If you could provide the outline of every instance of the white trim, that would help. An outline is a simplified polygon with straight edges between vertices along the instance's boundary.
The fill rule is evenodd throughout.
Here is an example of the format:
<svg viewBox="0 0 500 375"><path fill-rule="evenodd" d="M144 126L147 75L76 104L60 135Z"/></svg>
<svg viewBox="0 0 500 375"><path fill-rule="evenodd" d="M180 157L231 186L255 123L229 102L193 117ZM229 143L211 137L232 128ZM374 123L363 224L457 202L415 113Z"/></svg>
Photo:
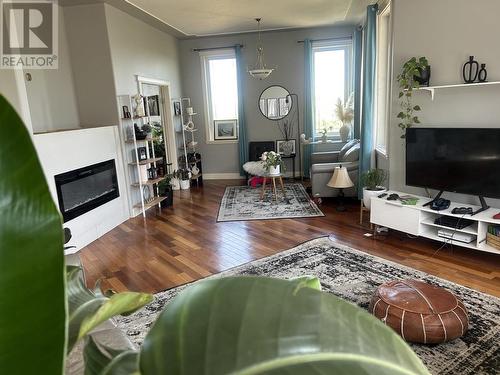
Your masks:
<svg viewBox="0 0 500 375"><path fill-rule="evenodd" d="M203 173L203 179L206 180L211 180L230 179L235 179L242 180L246 178L244 176L240 176L240 173Z"/></svg>
<svg viewBox="0 0 500 375"><path fill-rule="evenodd" d="M136 75L137 80L140 85L140 83L156 85L161 86L170 86L170 82L168 81L158 79L150 78L138 75Z"/></svg>

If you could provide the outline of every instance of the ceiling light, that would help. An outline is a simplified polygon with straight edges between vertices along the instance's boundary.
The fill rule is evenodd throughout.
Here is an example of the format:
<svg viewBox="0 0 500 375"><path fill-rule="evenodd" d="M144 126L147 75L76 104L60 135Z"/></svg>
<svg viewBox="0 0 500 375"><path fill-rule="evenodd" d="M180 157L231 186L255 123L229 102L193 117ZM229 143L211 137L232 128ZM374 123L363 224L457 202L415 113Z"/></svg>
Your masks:
<svg viewBox="0 0 500 375"><path fill-rule="evenodd" d="M253 69L249 69L248 71L251 76L260 80L262 80L266 78L272 73L274 69L266 68L264 60L264 54L261 39L260 24L261 18L256 18L258 25L258 33L257 56L257 61Z"/></svg>

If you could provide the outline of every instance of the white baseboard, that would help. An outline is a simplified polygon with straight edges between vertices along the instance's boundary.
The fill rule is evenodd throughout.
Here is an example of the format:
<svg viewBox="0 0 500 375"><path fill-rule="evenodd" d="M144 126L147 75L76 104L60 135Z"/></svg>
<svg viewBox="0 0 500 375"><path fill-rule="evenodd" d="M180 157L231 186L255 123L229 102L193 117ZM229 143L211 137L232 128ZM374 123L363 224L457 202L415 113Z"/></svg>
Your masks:
<svg viewBox="0 0 500 375"><path fill-rule="evenodd" d="M245 176L240 176L240 174L238 173L203 173L203 179L206 180L210 180L229 179L245 179Z"/></svg>

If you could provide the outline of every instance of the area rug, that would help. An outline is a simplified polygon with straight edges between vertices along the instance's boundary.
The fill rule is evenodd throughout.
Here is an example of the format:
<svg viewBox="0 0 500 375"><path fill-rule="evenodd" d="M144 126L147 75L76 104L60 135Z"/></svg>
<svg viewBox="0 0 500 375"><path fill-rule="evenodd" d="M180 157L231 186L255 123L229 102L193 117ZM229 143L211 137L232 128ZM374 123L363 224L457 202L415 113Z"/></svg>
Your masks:
<svg viewBox="0 0 500 375"><path fill-rule="evenodd" d="M290 218L300 218L324 216L322 212L310 198L302 184L295 183L290 184L285 184L285 197L281 194L281 190L278 186L278 200L274 200L271 190L267 188L263 200L259 199L263 188L254 188L247 186L236 186L226 187L225 192L221 201L217 221L221 222L251 220L279 219Z"/></svg>
<svg viewBox="0 0 500 375"><path fill-rule="evenodd" d="M500 367L500 299L397 264L336 243L326 238L319 238L305 243L293 249L243 265L213 276L218 277L238 275L259 275L287 279L299 276L310 275L318 277L321 282L323 290L332 293L367 310L372 294L379 285L390 280L397 279L417 278L446 288L454 293L463 301L469 313L470 323L469 331L461 338L447 343L436 345L423 345L411 344L412 348L422 360L432 374L460 375L497 374ZM155 295L155 300L143 309L131 316L118 318L118 325L136 344L140 345L151 325L170 300L187 286L181 286Z"/></svg>

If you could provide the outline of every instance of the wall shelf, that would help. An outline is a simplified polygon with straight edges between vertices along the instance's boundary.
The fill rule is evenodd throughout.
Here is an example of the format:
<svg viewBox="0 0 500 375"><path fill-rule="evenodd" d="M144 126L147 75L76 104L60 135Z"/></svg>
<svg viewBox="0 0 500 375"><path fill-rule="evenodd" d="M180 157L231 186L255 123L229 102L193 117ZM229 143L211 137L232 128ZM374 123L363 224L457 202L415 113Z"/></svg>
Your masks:
<svg viewBox="0 0 500 375"><path fill-rule="evenodd" d="M132 186L140 188L142 184L143 185L148 185L148 186L157 184L166 178L164 177L160 177L158 178L149 180L139 183L139 182L130 184L132 185Z"/></svg>
<svg viewBox="0 0 500 375"><path fill-rule="evenodd" d="M434 100L436 90L456 88L475 87L479 87L496 85L500 85L500 81L492 81L490 82L483 82L471 83L467 84L467 83L454 84L444 85L440 85L425 87L423 86L415 89L415 91L428 91L431 95L431 100Z"/></svg>
<svg viewBox="0 0 500 375"><path fill-rule="evenodd" d="M129 165L145 165L157 162L162 160L162 158L149 158L151 159L147 159L137 162L130 162Z"/></svg>

